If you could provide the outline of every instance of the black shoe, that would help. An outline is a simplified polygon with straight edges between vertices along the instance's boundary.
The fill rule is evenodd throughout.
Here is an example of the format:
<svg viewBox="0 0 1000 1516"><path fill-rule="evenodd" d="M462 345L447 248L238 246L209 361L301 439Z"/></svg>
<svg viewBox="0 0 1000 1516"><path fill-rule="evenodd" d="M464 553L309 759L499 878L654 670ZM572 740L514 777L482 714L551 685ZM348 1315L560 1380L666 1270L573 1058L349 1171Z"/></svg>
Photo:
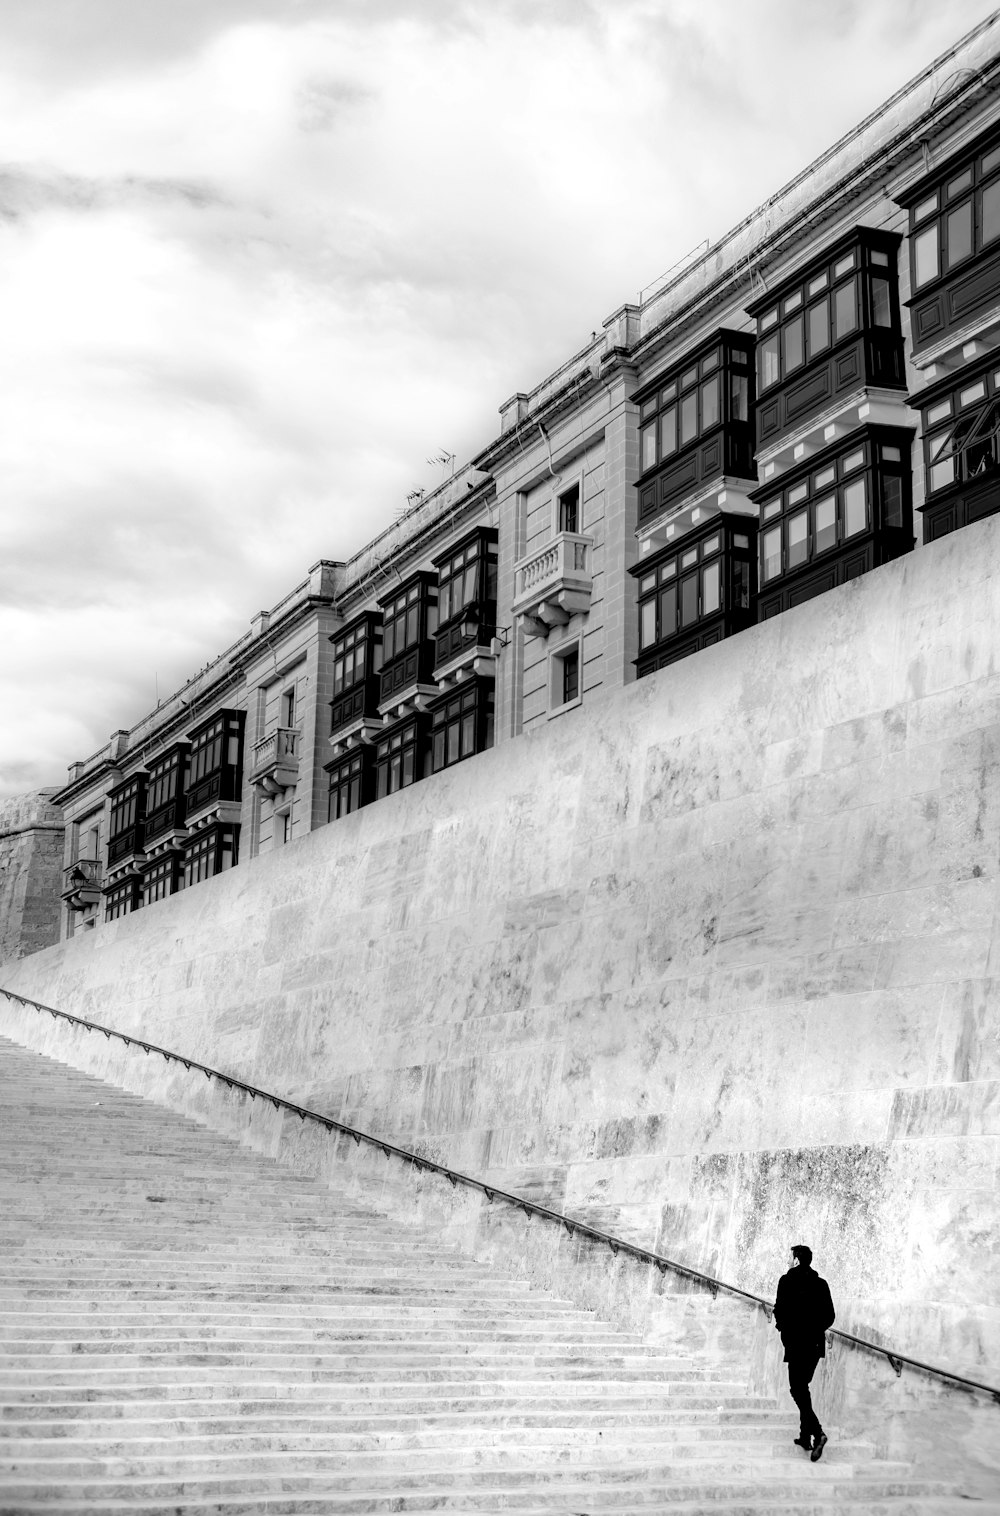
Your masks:
<svg viewBox="0 0 1000 1516"><path fill-rule="evenodd" d="M823 1450L828 1440L827 1435L821 1432L817 1436L810 1455L812 1462L816 1462L821 1458Z"/></svg>
<svg viewBox="0 0 1000 1516"><path fill-rule="evenodd" d="M793 1440L795 1444L801 1447L807 1452L811 1450L812 1443L810 1437L803 1435Z"/></svg>

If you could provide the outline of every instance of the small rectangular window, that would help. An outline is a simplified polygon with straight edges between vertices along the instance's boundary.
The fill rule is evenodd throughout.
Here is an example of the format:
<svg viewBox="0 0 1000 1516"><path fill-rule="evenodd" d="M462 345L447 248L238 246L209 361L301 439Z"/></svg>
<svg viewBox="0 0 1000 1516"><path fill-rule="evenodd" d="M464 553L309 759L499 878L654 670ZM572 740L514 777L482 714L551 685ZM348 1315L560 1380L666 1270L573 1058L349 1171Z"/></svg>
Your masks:
<svg viewBox="0 0 1000 1516"><path fill-rule="evenodd" d="M697 562L698 554L698 548L692 548L683 553L681 560L681 568L683 569L691 566Z"/></svg>
<svg viewBox="0 0 1000 1516"><path fill-rule="evenodd" d="M731 419L735 422L746 422L748 418L748 379L746 375L731 374Z"/></svg>
<svg viewBox="0 0 1000 1516"><path fill-rule="evenodd" d="M850 537L864 530L866 525L866 486L863 478L845 487L843 495L844 507L844 537Z"/></svg>
<svg viewBox="0 0 1000 1516"><path fill-rule="evenodd" d="M892 324L890 289L888 280L881 278L873 278L871 282L873 324L878 327L890 328Z"/></svg>
<svg viewBox="0 0 1000 1516"><path fill-rule="evenodd" d="M656 640L655 613L656 609L655 600L651 599L641 604L640 617L640 647L645 648L654 644Z"/></svg>
<svg viewBox="0 0 1000 1516"><path fill-rule="evenodd" d="M898 462L901 460L901 451L897 446L883 445L881 450L882 460Z"/></svg>
<svg viewBox="0 0 1000 1516"><path fill-rule="evenodd" d="M889 267L889 259L888 254L883 251L872 249L870 256L872 265L879 267Z"/></svg>
<svg viewBox="0 0 1000 1516"><path fill-rule="evenodd" d="M784 370L786 375L801 366L804 360L803 323L801 316L787 323L782 329Z"/></svg>
<svg viewBox="0 0 1000 1516"><path fill-rule="evenodd" d="M781 568L781 530L779 525L770 529L763 534L762 545L762 576L765 581L769 580L780 574Z"/></svg>
<svg viewBox="0 0 1000 1516"><path fill-rule="evenodd" d="M719 551L720 545L720 537L716 535L704 541L701 547L701 555L703 559Z"/></svg>
<svg viewBox="0 0 1000 1516"><path fill-rule="evenodd" d="M938 251L938 228L936 223L913 239L914 272L914 283L917 288L937 278L939 270Z"/></svg>
<svg viewBox="0 0 1000 1516"><path fill-rule="evenodd" d="M784 300L782 309L784 314L788 314L797 309L801 306L803 297L801 290L791 295Z"/></svg>
<svg viewBox="0 0 1000 1516"><path fill-rule="evenodd" d="M806 498L808 494L808 485L804 482L788 490L785 502L789 505L793 505Z"/></svg>
<svg viewBox="0 0 1000 1516"><path fill-rule="evenodd" d="M692 574L681 581L681 627L686 627L694 623L698 618L698 574Z"/></svg>
<svg viewBox="0 0 1000 1516"><path fill-rule="evenodd" d="M853 452L844 458L841 467L841 472L844 474L852 472L858 468L863 466L865 461L865 454L864 449L860 449Z"/></svg>
<svg viewBox="0 0 1000 1516"><path fill-rule="evenodd" d="M768 330L777 322L777 308L775 308L760 317L759 328L761 332Z"/></svg>
<svg viewBox="0 0 1000 1516"><path fill-rule="evenodd" d="M946 189L946 196L949 200L964 190L970 187L972 183L972 170L970 168L955 178L948 182Z"/></svg>
<svg viewBox="0 0 1000 1516"><path fill-rule="evenodd" d="M980 172L984 176L1000 165L1000 147L992 150L982 158L980 165Z"/></svg>
<svg viewBox="0 0 1000 1516"><path fill-rule="evenodd" d="M719 384L718 375L714 375L701 385L701 429L705 431L717 425L719 420Z"/></svg>
<svg viewBox="0 0 1000 1516"><path fill-rule="evenodd" d="M576 700L579 695L579 650L577 649L565 655L562 659L562 700L563 704Z"/></svg>
<svg viewBox="0 0 1000 1516"><path fill-rule="evenodd" d="M574 534L579 531L579 509L580 489L579 484L575 484L569 489L561 494L559 498L559 531Z"/></svg>
<svg viewBox="0 0 1000 1516"><path fill-rule="evenodd" d="M835 545L836 539L836 496L831 496L814 503L814 552L820 553Z"/></svg>
<svg viewBox="0 0 1000 1516"><path fill-rule="evenodd" d="M926 413L926 421L929 426L951 415L951 401L950 398L928 409Z"/></svg>
<svg viewBox="0 0 1000 1516"><path fill-rule="evenodd" d="M938 205L938 196L936 191L934 194L921 202L915 207L913 212L914 220L918 222L937 209Z"/></svg>
<svg viewBox="0 0 1000 1516"><path fill-rule="evenodd" d="M761 342L759 349L760 357L760 388L765 389L777 383L779 378L779 360L778 333L773 333Z"/></svg>
<svg viewBox="0 0 1000 1516"><path fill-rule="evenodd" d="M805 561L808 554L808 511L800 511L787 520L787 566L790 570Z"/></svg>
<svg viewBox="0 0 1000 1516"><path fill-rule="evenodd" d="M830 338L829 307L828 300L824 299L809 308L807 313L808 325L808 340L810 357L814 356L829 346Z"/></svg>
<svg viewBox="0 0 1000 1516"><path fill-rule="evenodd" d="M900 528L903 523L902 496L902 480L898 475L886 474L882 476L882 488L885 526Z"/></svg>
<svg viewBox="0 0 1000 1516"><path fill-rule="evenodd" d="M718 560L702 568L702 614L707 615L718 610L720 602L720 564Z"/></svg>
<svg viewBox="0 0 1000 1516"><path fill-rule="evenodd" d="M762 518L765 522L780 514L782 508L782 504L780 499L770 502L764 505L762 511Z"/></svg>
<svg viewBox="0 0 1000 1516"><path fill-rule="evenodd" d="M697 392L693 391L682 397L681 406L681 432L680 441L682 446L693 440L697 433Z"/></svg>
<svg viewBox="0 0 1000 1516"><path fill-rule="evenodd" d="M834 278L837 279L855 267L855 255L853 251L841 259L835 264L833 272Z"/></svg>
<svg viewBox="0 0 1000 1516"><path fill-rule="evenodd" d="M856 328L857 322L855 288L855 281L851 280L848 284L839 287L834 294L835 327L838 340Z"/></svg>
<svg viewBox="0 0 1000 1516"><path fill-rule="evenodd" d="M677 414L676 407L671 407L660 417L660 437L661 457L666 458L672 455L677 449Z"/></svg>
<svg viewBox="0 0 1000 1516"><path fill-rule="evenodd" d="M659 637L663 638L672 635L676 629L677 619L677 586L675 582L660 591L659 598Z"/></svg>
<svg viewBox="0 0 1000 1516"><path fill-rule="evenodd" d="M962 408L985 398L986 391L984 380L979 382L961 391L959 397L959 402Z"/></svg>
<svg viewBox="0 0 1000 1516"><path fill-rule="evenodd" d="M642 429L642 467L644 471L654 466L657 460L656 445L656 437L657 427L655 421Z"/></svg>
<svg viewBox="0 0 1000 1516"><path fill-rule="evenodd" d="M832 466L817 473L814 477L813 482L814 488L818 489L822 489L833 483L836 477L836 467Z"/></svg>
<svg viewBox="0 0 1000 1516"><path fill-rule="evenodd" d="M951 268L971 255L973 247L972 201L966 201L947 216L945 222L945 242L948 267Z"/></svg>
<svg viewBox="0 0 1000 1516"><path fill-rule="evenodd" d="M812 279L808 285L808 294L810 297L827 288L829 281L828 273L824 271L822 274Z"/></svg>

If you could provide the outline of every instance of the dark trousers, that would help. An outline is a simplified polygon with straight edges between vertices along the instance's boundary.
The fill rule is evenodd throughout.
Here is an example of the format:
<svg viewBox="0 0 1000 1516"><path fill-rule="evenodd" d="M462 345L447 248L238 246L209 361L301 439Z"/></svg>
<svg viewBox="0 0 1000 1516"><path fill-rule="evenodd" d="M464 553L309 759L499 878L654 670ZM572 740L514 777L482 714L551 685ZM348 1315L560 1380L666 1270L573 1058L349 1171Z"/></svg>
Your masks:
<svg viewBox="0 0 1000 1516"><path fill-rule="evenodd" d="M800 1421L800 1436L813 1438L821 1434L822 1428L812 1406L809 1386L820 1358L819 1353L809 1352L788 1357L787 1363L790 1394L799 1411Z"/></svg>

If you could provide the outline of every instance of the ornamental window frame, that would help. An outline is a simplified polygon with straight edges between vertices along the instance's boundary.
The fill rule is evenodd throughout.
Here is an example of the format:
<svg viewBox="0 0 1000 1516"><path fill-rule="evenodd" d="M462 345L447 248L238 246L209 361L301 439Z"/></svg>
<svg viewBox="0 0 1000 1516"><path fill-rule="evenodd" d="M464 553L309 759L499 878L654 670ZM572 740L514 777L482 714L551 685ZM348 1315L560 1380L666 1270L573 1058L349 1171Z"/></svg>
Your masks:
<svg viewBox="0 0 1000 1516"><path fill-rule="evenodd" d="M723 614L728 609L750 611L753 594L753 539L755 522L749 521L744 532L719 520L714 530L694 541L680 539L668 554L657 555L659 560L637 571L638 645L640 658L655 648Z"/></svg>
<svg viewBox="0 0 1000 1516"><path fill-rule="evenodd" d="M966 486L1000 469L1000 368L991 368L974 375L956 376L950 389L921 407L925 488L928 502L957 485Z"/></svg>
<svg viewBox="0 0 1000 1516"><path fill-rule="evenodd" d="M771 301L754 303L757 325L756 362L756 390L759 403L817 362L825 361L843 343L854 341L864 332L881 330L900 340L902 335L897 258L886 246L876 246L864 236L862 227L847 246L842 240L823 260L811 262L794 281L783 282Z"/></svg>
<svg viewBox="0 0 1000 1516"><path fill-rule="evenodd" d="M498 544L496 531L477 529L475 535L458 544L446 554L434 559L438 577L435 630L439 631L464 614L470 605L495 604L498 590Z"/></svg>
<svg viewBox="0 0 1000 1516"><path fill-rule="evenodd" d="M876 527L904 530L910 507L910 455L901 437L893 441L868 435L850 441L834 455L814 463L807 473L794 478L760 506L758 577L761 596L800 570L836 560L838 553L869 536Z"/></svg>
<svg viewBox="0 0 1000 1516"><path fill-rule="evenodd" d="M439 773L493 746L495 712L494 681L474 678L464 681L431 707L429 737L429 767L431 773Z"/></svg>
<svg viewBox="0 0 1000 1516"><path fill-rule="evenodd" d="M435 576L421 572L393 593L379 600L382 617L382 662L383 670L391 663L417 648L433 636L437 629L437 588Z"/></svg>
<svg viewBox="0 0 1000 1516"><path fill-rule="evenodd" d="M377 613L366 612L347 627L331 635L329 639L332 645L332 688L334 701L355 689L379 669L382 644L381 628L378 623Z"/></svg>
<svg viewBox="0 0 1000 1516"><path fill-rule="evenodd" d="M1000 143L995 140L957 162L909 206L909 231L911 288L914 296L920 295L971 262L992 247L1000 248Z"/></svg>
<svg viewBox="0 0 1000 1516"><path fill-rule="evenodd" d="M640 471L639 482L679 458L725 426L751 423L754 402L753 334L719 330L708 347L698 347L658 379L651 393L645 386L638 396ZM711 402L708 397L713 388L715 393Z"/></svg>
<svg viewBox="0 0 1000 1516"><path fill-rule="evenodd" d="M397 723L387 732L375 740L375 799L380 800L421 780L423 775L424 722L420 715L414 714L404 721Z"/></svg>
<svg viewBox="0 0 1000 1516"><path fill-rule="evenodd" d="M355 749L335 763L327 766L329 778L327 808L327 822L333 822L353 813L368 804L371 798L373 774L373 749L366 745Z"/></svg>

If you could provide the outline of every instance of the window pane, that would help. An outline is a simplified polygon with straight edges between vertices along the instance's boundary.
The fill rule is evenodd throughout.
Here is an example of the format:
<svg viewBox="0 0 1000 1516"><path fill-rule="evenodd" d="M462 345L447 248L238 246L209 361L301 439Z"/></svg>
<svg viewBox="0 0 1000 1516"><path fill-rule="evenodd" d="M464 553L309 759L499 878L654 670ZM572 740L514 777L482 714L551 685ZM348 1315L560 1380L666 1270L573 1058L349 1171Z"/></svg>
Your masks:
<svg viewBox="0 0 1000 1516"><path fill-rule="evenodd" d="M836 336L839 339L856 328L857 323L855 289L855 280L838 288L835 292L834 299L835 304L834 313Z"/></svg>
<svg viewBox="0 0 1000 1516"><path fill-rule="evenodd" d="M810 308L807 314L808 318L808 334L809 352L810 358L826 348L829 344L830 339L829 324L829 302L825 299Z"/></svg>
<svg viewBox="0 0 1000 1516"><path fill-rule="evenodd" d="M784 365L784 370L786 374L791 372L802 364L804 360L803 327L802 317L798 317L787 324L782 330Z"/></svg>
<svg viewBox="0 0 1000 1516"><path fill-rule="evenodd" d="M1000 179L984 189L982 193L982 243L985 244L995 239L1000 233Z"/></svg>
<svg viewBox="0 0 1000 1516"><path fill-rule="evenodd" d="M747 609L749 605L749 564L745 560L737 559L733 561L733 606L737 609Z"/></svg>
<svg viewBox="0 0 1000 1516"><path fill-rule="evenodd" d="M835 544L836 538L836 499L832 496L817 502L814 506L814 547L816 553L823 552Z"/></svg>
<svg viewBox="0 0 1000 1516"><path fill-rule="evenodd" d="M661 457L666 458L675 452L677 447L677 414L675 406L671 408L662 415L660 422L660 435Z"/></svg>
<svg viewBox="0 0 1000 1516"><path fill-rule="evenodd" d="M932 465L929 471L929 483L932 490L941 488L953 482L955 467L954 457L949 457L938 463Z"/></svg>
<svg viewBox="0 0 1000 1516"><path fill-rule="evenodd" d="M879 327L891 327L891 310L889 284L887 280L880 278L873 278L871 282L873 323Z"/></svg>
<svg viewBox="0 0 1000 1516"><path fill-rule="evenodd" d="M882 488L885 526L902 527L902 479L895 475L882 475Z"/></svg>
<svg viewBox="0 0 1000 1516"><path fill-rule="evenodd" d="M640 609L640 648L645 648L651 645L656 641L655 621L655 601L652 599L643 603Z"/></svg>
<svg viewBox="0 0 1000 1516"><path fill-rule="evenodd" d="M433 739L432 760L432 767L435 772L440 771L444 764L444 733L441 729L434 733Z"/></svg>
<svg viewBox="0 0 1000 1516"><path fill-rule="evenodd" d="M698 619L698 577L696 573L687 577L681 581L681 627L689 626Z"/></svg>
<svg viewBox="0 0 1000 1516"><path fill-rule="evenodd" d="M949 214L946 219L946 255L949 268L972 254L972 202L968 201Z"/></svg>
<svg viewBox="0 0 1000 1516"><path fill-rule="evenodd" d="M413 781L414 755L414 749L411 745L405 749L402 755L402 787L410 785Z"/></svg>
<svg viewBox="0 0 1000 1516"><path fill-rule="evenodd" d="M843 499L844 503L844 536L848 537L864 530L866 523L866 482L862 479L856 481L844 489Z"/></svg>
<svg viewBox="0 0 1000 1516"><path fill-rule="evenodd" d="M947 198L951 198L970 186L972 182L972 170L968 169L956 178L948 182L946 189L946 194Z"/></svg>
<svg viewBox="0 0 1000 1516"><path fill-rule="evenodd" d="M717 561L703 568L702 575L702 613L706 615L719 609L720 600L720 565Z"/></svg>
<svg viewBox="0 0 1000 1516"><path fill-rule="evenodd" d="M745 422L748 418L748 380L747 376L732 374L731 379L731 420Z"/></svg>
<svg viewBox="0 0 1000 1516"><path fill-rule="evenodd" d="M914 208L913 215L915 221L919 221L936 209L938 203L936 191L933 195L923 201Z"/></svg>
<svg viewBox="0 0 1000 1516"><path fill-rule="evenodd" d="M701 421L702 431L717 425L719 418L719 389L718 376L716 375L701 385Z"/></svg>
<svg viewBox="0 0 1000 1516"><path fill-rule="evenodd" d="M773 333L760 344L758 351L760 355L760 385L762 389L766 388L778 382L779 374L778 343L778 333Z"/></svg>
<svg viewBox="0 0 1000 1516"><path fill-rule="evenodd" d="M458 722L452 722L447 729L447 763L450 764L458 760L459 754L459 739L460 731Z"/></svg>
<svg viewBox="0 0 1000 1516"><path fill-rule="evenodd" d="M682 398L681 407L681 435L680 440L682 446L691 441L697 433L697 392L692 392Z"/></svg>
<svg viewBox="0 0 1000 1516"><path fill-rule="evenodd" d="M781 535L780 526L769 529L763 536L762 551L762 571L764 580L768 580L778 575L781 568Z"/></svg>
<svg viewBox="0 0 1000 1516"><path fill-rule="evenodd" d="M415 605L407 612L406 621L406 646L410 646L417 641L418 631L418 610Z"/></svg>
<svg viewBox="0 0 1000 1516"><path fill-rule="evenodd" d="M801 511L789 518L787 524L787 541L788 545L787 560L787 567L791 569L805 561L808 553L808 511Z"/></svg>
<svg viewBox="0 0 1000 1516"><path fill-rule="evenodd" d="M913 239L914 267L914 284L918 287L936 278L938 274L938 229L936 223Z"/></svg>
<svg viewBox="0 0 1000 1516"><path fill-rule="evenodd" d="M656 424L654 423L643 428L642 433L642 465L643 471L656 463Z"/></svg>
<svg viewBox="0 0 1000 1516"><path fill-rule="evenodd" d="M675 632L677 619L677 587L675 583L662 590L659 595L659 634L660 638L668 637Z"/></svg>
<svg viewBox="0 0 1000 1516"><path fill-rule="evenodd" d="M461 725L461 750L464 757L474 752L475 744L475 716L473 712L463 717Z"/></svg>

